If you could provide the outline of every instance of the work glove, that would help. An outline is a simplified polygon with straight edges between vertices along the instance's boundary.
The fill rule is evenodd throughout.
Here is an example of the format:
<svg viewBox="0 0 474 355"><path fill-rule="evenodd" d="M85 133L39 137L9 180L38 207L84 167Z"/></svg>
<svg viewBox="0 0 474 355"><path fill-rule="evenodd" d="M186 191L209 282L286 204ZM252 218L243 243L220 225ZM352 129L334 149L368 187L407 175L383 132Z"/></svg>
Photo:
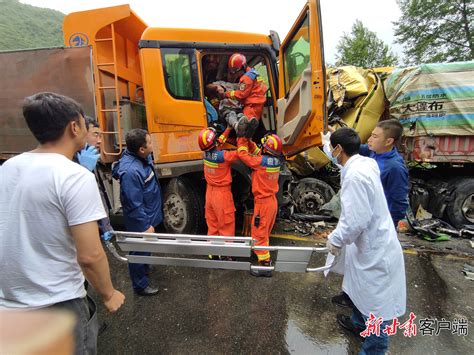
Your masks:
<svg viewBox="0 0 474 355"><path fill-rule="evenodd" d="M326 145L328 145L329 147L330 142L330 138L331 134L329 131L325 134L322 132L320 132L323 146Z"/></svg>
<svg viewBox="0 0 474 355"><path fill-rule="evenodd" d="M90 171L92 171L95 169L97 162L100 157L100 155L95 147L88 145L86 145L86 147L80 151L77 155L77 159L80 165L81 165Z"/></svg>
<svg viewBox="0 0 474 355"><path fill-rule="evenodd" d="M109 241L111 240L113 236L112 231L108 231L104 232L101 236L101 239L105 242Z"/></svg>
<svg viewBox="0 0 474 355"><path fill-rule="evenodd" d="M341 248L334 245L328 239L327 242L326 246L329 250L330 253L337 257L338 256L339 256L341 252Z"/></svg>

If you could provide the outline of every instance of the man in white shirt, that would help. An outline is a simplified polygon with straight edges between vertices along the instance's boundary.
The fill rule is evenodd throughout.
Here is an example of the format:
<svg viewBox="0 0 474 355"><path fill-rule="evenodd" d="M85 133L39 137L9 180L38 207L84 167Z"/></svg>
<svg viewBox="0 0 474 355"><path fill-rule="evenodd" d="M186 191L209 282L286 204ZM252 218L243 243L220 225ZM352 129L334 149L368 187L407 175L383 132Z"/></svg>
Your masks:
<svg viewBox="0 0 474 355"><path fill-rule="evenodd" d="M384 354L388 348L388 336L384 331L386 326L392 324L393 319L404 314L406 309L406 284L403 254L385 198L380 178L380 172L375 159L359 156L360 139L356 131L350 128L340 128L330 136L332 155L342 167L341 174L341 216L336 228L328 237L328 248L332 254L337 255L345 245L344 274L342 289L350 298L354 304L352 317L337 315L337 321L341 326L357 334L361 333L366 327L367 320L372 313L376 318L381 317L384 321L380 327L380 336L373 334L365 338L361 352L363 354Z"/></svg>
<svg viewBox="0 0 474 355"><path fill-rule="evenodd" d="M91 304L86 297L84 286L84 276L99 294L109 312L116 312L124 302L124 295L113 287L110 277L108 261L100 242L97 221L106 216L94 176L90 171L72 161L73 155L84 147L87 130L82 109L73 99L53 93L39 93L25 99L23 114L29 128L39 143L38 148L7 160L0 168L0 267L2 274L0 281L0 308L19 309L36 309L48 307L67 309L75 313L77 322L74 332L76 354L96 354L97 332L97 319L90 311Z"/></svg>

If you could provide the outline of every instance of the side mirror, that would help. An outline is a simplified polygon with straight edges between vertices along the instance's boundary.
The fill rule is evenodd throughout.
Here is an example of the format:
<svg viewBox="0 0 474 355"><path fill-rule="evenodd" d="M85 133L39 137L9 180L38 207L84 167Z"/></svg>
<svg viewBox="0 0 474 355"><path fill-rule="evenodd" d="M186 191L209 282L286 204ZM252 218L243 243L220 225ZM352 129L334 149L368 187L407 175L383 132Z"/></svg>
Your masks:
<svg viewBox="0 0 474 355"><path fill-rule="evenodd" d="M280 38L277 32L273 30L270 30L270 34L269 36L272 42L272 48L275 52L276 56L278 56L279 55L279 51L281 44Z"/></svg>

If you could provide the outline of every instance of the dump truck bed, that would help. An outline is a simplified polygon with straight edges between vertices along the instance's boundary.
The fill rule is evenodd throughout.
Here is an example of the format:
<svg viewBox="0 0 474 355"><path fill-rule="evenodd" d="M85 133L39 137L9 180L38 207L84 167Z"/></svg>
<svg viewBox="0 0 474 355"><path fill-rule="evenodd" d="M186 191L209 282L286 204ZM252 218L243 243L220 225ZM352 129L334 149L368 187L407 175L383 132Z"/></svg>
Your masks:
<svg viewBox="0 0 474 355"><path fill-rule="evenodd" d="M37 143L27 126L22 113L22 103L24 98L38 92L50 91L71 97L82 105L87 115L95 116L94 90L91 63L91 47L82 47L80 48L57 48L28 50L5 52L0 52L0 68L2 68L2 80L0 80L0 159L6 159L12 156L35 148Z"/></svg>

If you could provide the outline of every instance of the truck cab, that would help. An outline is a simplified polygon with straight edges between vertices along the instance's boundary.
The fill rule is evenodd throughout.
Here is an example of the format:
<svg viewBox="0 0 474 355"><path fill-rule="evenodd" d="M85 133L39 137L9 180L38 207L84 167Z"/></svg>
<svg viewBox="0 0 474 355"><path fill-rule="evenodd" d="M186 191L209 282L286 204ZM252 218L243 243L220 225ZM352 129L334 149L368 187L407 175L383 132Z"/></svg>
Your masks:
<svg viewBox="0 0 474 355"><path fill-rule="evenodd" d="M321 134L325 126L325 73L319 0L309 0L303 8L287 36L281 44L278 34L272 32L268 35L227 31L148 27L127 5L68 14L64 21L64 44L71 46L91 46L94 76L95 112L104 134L103 161L109 164L118 159L125 148L125 135L128 130L139 127L147 129L152 138L154 163L164 191L164 212L166 229L171 232L196 233L205 227L204 212L204 188L202 154L196 141L199 131L210 125L206 109L205 86L214 79L228 81L227 62L230 55L237 52L245 55L249 65L257 70L268 88L265 107L255 140L269 132L275 132L282 138L285 158L289 158L304 150L321 144ZM237 163L234 167L233 189L237 200L243 204L250 194L250 175L248 169ZM288 171L281 174L279 201L285 203L285 192L292 174ZM117 206L117 183L114 188L110 186L111 205ZM104 171L105 180L111 181Z"/></svg>

